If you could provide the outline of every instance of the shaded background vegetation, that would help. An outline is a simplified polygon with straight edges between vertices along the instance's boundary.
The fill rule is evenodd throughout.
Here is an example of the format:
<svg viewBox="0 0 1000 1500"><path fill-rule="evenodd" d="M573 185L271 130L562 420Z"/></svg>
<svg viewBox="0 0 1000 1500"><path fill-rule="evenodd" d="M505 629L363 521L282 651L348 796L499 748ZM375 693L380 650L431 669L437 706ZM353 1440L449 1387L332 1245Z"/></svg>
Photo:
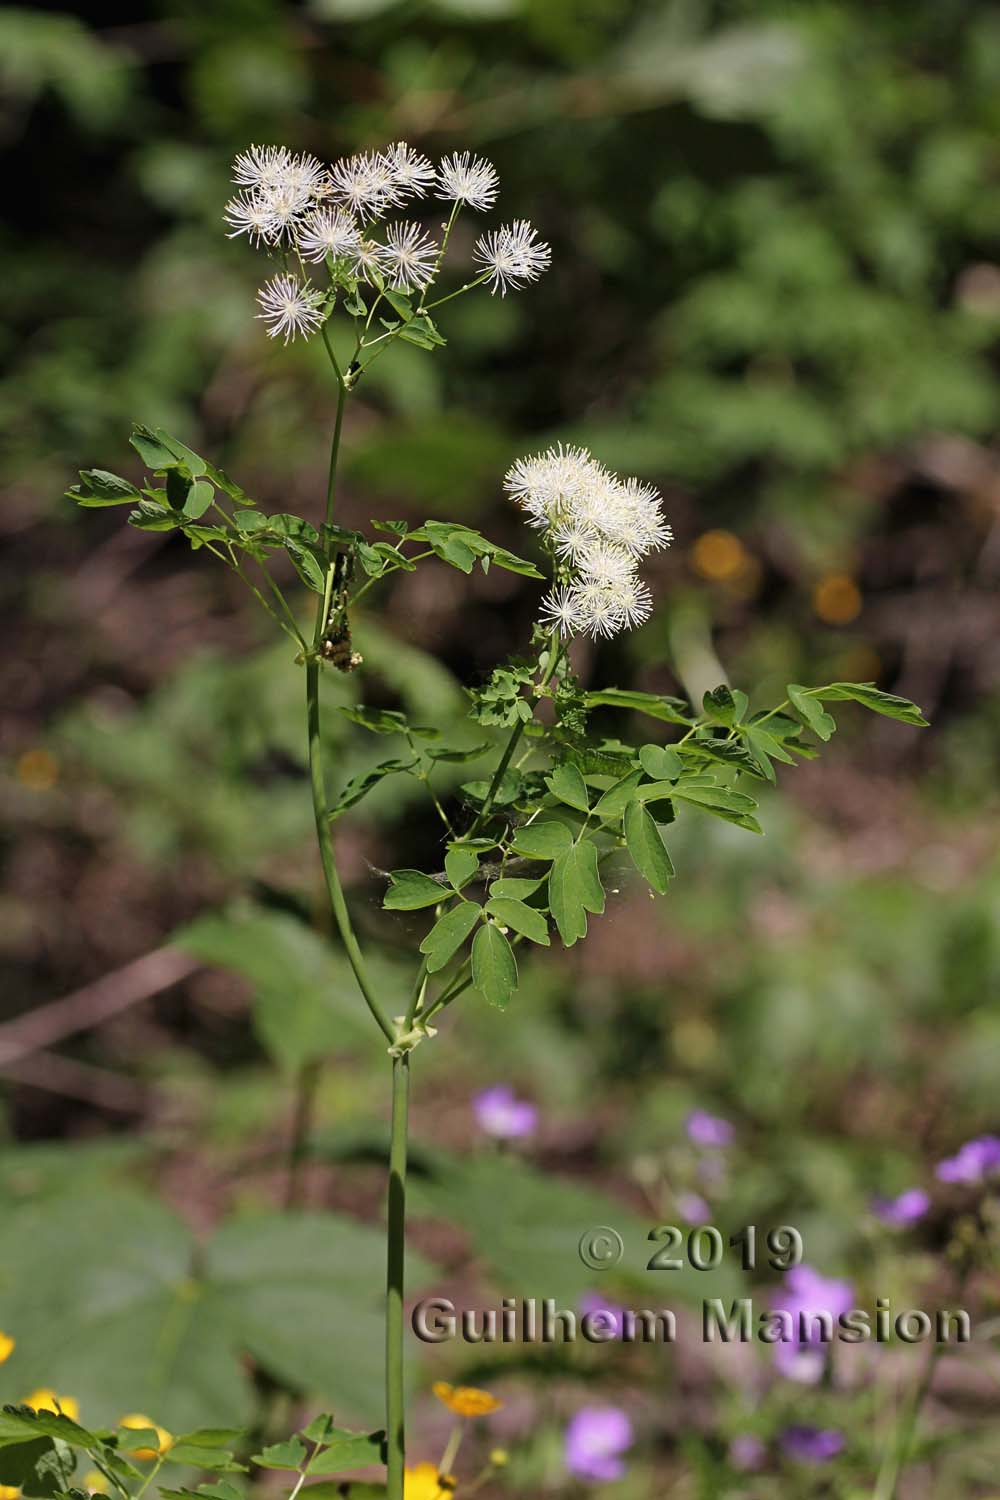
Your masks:
<svg viewBox="0 0 1000 1500"><path fill-rule="evenodd" d="M332 403L328 373L316 348L274 349L251 317L260 262L221 232L230 158L249 141L281 141L327 158L401 136L432 154L472 146L498 165L504 216L529 215L553 246L553 271L522 297L457 303L440 321L450 345L432 360L402 345L367 377L347 439L343 514L355 526L374 514L464 519L520 552L526 544L497 484L511 457L560 436L662 487L677 543L654 567L658 615L640 634L577 657L584 678L696 695L726 678L776 702L786 682L858 677L918 700L934 724L922 733L846 710L832 754L788 777L789 799L765 804L767 840L682 820L671 848L680 879L660 903L626 886L584 949L539 959L511 1017L488 1015L474 996L420 1061L414 1128L430 1148L462 1157L475 1087L510 1079L543 1107L536 1166L607 1191L638 1219L672 1212L670 1192L692 1169L678 1143L686 1109L708 1104L737 1122L741 1157L715 1208L725 1222L791 1220L827 1273L885 1274L912 1300L940 1284L941 1225L881 1260L865 1210L870 1193L905 1187L961 1139L996 1124L1000 882L995 849L1000 532L996 365L1000 330L1000 8L956 1L895 6L646 0L224 1L218 4L0 11L0 114L8 187L0 254L4 286L2 667L2 1011L7 1021L159 950L192 921L190 974L104 1023L3 1063L3 1192L42 1227L49 1198L78 1227L79 1192L120 1173L206 1230L227 1211L281 1202L297 1099L313 1096L316 1150L296 1188L308 1206L378 1220L382 1068L339 963L309 932L320 902L302 783L301 683L248 598L182 543L122 528L112 512L83 516L59 497L80 465L129 469L129 422L160 423L232 470L267 509L319 512ZM467 580L442 567L394 580L359 623L367 701L400 702L443 724L463 713L462 691L530 631L536 586L505 573ZM417 862L430 827L408 793L384 784L341 838L361 924L381 947L387 980L413 936L402 918L386 926L368 866ZM712 1405L663 1413L641 1368L647 1453L683 1494L729 1493L714 1457L739 1422L738 1381ZM509 1402L510 1435L525 1451L515 1485L558 1483L553 1433L583 1380L631 1390L632 1363L532 1370ZM985 1347L954 1378L974 1440L941 1444L914 1494L986 1494L997 1441L975 1419L992 1375ZM418 1241L445 1286L464 1285L496 1240L446 1227L488 1214L466 1179L428 1202ZM301 1331L270 1376L349 1400ZM380 756L346 721L328 729L344 777ZM880 1430L855 1409L849 1473L869 1474ZM113 1420L122 1385L86 1364L96 1419ZM544 1291L577 1294L570 1247ZM497 1361L460 1364L453 1352L433 1367L494 1379ZM638 1468L619 1493L645 1495L649 1468ZM93 1229L114 1240L120 1222L109 1208Z"/></svg>

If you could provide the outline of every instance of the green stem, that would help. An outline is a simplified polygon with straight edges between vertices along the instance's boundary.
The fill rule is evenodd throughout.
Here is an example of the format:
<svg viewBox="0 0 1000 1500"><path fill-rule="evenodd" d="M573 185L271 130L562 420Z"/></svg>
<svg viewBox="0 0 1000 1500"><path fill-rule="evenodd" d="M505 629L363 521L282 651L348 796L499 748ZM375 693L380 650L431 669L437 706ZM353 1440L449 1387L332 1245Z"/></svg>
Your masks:
<svg viewBox="0 0 1000 1500"><path fill-rule="evenodd" d="M466 836L472 838L488 819L505 773L522 736L525 726L525 721L518 719L511 732L507 744L492 778L486 797ZM547 664L531 701L532 711L537 705L544 691L553 676L559 661L562 648L554 631L549 638Z"/></svg>
<svg viewBox="0 0 1000 1500"><path fill-rule="evenodd" d="M899 1482L909 1457L920 1412L931 1389L936 1368L942 1352L943 1345L935 1341L929 1350L922 1374L910 1394L893 1440L877 1479L873 1500L896 1500Z"/></svg>
<svg viewBox="0 0 1000 1500"><path fill-rule="evenodd" d="M405 1055L393 1059L392 1109L389 1184L386 1295L386 1369L387 1500L403 1500L405 1477L405 1411L403 1366L405 1225L409 1072L409 1058Z"/></svg>
<svg viewBox="0 0 1000 1500"><path fill-rule="evenodd" d="M334 430L332 437L328 473L326 497L325 520L328 525L332 523L335 495L336 477L347 389L329 337L326 324L322 328L324 344L332 366L337 377L338 391Z"/></svg>
<svg viewBox="0 0 1000 1500"><path fill-rule="evenodd" d="M328 804L322 758L320 731L319 680L320 663L311 658L306 664L306 682L309 764L315 824L324 876L331 906L340 936L359 987L372 1015L391 1045L396 1039L394 1029L384 1013L375 995L351 921L333 852L327 808Z"/></svg>

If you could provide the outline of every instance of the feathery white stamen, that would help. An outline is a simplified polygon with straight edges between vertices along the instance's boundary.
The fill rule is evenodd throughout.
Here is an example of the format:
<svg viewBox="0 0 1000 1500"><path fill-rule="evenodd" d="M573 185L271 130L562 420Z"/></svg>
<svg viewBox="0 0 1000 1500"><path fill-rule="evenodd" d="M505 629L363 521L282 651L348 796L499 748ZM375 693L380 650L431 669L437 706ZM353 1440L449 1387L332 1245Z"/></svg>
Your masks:
<svg viewBox="0 0 1000 1500"><path fill-rule="evenodd" d="M247 150L238 154L233 163L232 181L238 185L252 188L273 187L279 182L292 160L292 155L287 148L280 146L265 146L251 145Z"/></svg>
<svg viewBox="0 0 1000 1500"><path fill-rule="evenodd" d="M432 278L439 251L437 243L424 233L418 224L411 222L398 222L387 227L386 242L381 248L378 258L380 269L387 275L391 288L402 291L425 288Z"/></svg>
<svg viewBox="0 0 1000 1500"><path fill-rule="evenodd" d="M613 543L599 541L584 549L577 560L577 568L587 581L592 580L606 587L613 587L626 582L634 576L636 564L635 560L624 548Z"/></svg>
<svg viewBox="0 0 1000 1500"><path fill-rule="evenodd" d="M269 242L274 238L278 228L273 211L260 191L244 191L233 197L225 206L223 217L229 227L227 238L235 238L245 233L250 243L256 245Z"/></svg>
<svg viewBox="0 0 1000 1500"><path fill-rule="evenodd" d="M334 198L350 209L364 222L381 218L389 207L398 205L402 200L400 186L395 177L393 168L386 156L379 153L362 153L335 163L330 174L330 190Z"/></svg>
<svg viewBox="0 0 1000 1500"><path fill-rule="evenodd" d="M583 627L584 619L577 601L575 591L567 586L559 586L543 599L540 609L540 619L547 628L557 628L563 637L577 633Z"/></svg>
<svg viewBox="0 0 1000 1500"><path fill-rule="evenodd" d="M387 148L383 155L389 167L398 190L403 194L423 198L435 178L435 169L431 161L401 140Z"/></svg>
<svg viewBox="0 0 1000 1500"><path fill-rule="evenodd" d="M662 517L660 496L654 487L637 479L621 480L582 448L558 446L520 459L509 469L503 484L506 491L524 511L528 524L544 531L559 563L556 588L542 601L541 618L546 625L569 635L584 630L596 639L642 624L652 613L652 596L636 572L639 559L652 549L668 545L673 533Z"/></svg>
<svg viewBox="0 0 1000 1500"><path fill-rule="evenodd" d="M353 215L339 204L329 208L313 210L296 229L296 246L303 259L318 264L329 255L335 260L355 256L361 245L361 232Z"/></svg>
<svg viewBox="0 0 1000 1500"><path fill-rule="evenodd" d="M269 337L283 336L285 344L300 334L307 337L318 329L324 321L322 310L323 294L309 284L303 285L295 276L277 275L259 289L257 300L262 310L257 316L268 324L267 332Z"/></svg>
<svg viewBox="0 0 1000 1500"><path fill-rule="evenodd" d="M446 201L465 204L478 211L484 211L493 206L499 191L499 179L495 167L486 158L474 157L467 151L443 158L438 169L435 196Z"/></svg>
<svg viewBox="0 0 1000 1500"><path fill-rule="evenodd" d="M537 233L527 220L519 220L483 235L476 241L473 252L473 260L489 273L487 281L493 295L498 291L505 296L508 289L516 290L538 279L551 263L551 251L549 245L537 240Z"/></svg>

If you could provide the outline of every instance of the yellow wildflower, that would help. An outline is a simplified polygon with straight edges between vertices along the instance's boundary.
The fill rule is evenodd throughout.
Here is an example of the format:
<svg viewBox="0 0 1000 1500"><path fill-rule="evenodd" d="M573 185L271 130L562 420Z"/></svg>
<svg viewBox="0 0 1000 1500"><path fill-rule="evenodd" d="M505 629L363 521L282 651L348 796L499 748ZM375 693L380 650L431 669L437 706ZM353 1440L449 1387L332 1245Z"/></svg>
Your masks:
<svg viewBox="0 0 1000 1500"><path fill-rule="evenodd" d="M9 1357L13 1351L16 1345L16 1340L12 1337L0 1330L0 1364L4 1363Z"/></svg>
<svg viewBox="0 0 1000 1500"><path fill-rule="evenodd" d="M727 530L710 530L698 537L692 549L692 560L695 570L703 577L715 582L729 582L739 577L748 565L749 557L744 545L737 536Z"/></svg>
<svg viewBox="0 0 1000 1500"><path fill-rule="evenodd" d="M434 1464L425 1461L412 1469L406 1468L404 1482L404 1500L452 1500L456 1492L454 1479L450 1476L442 1476Z"/></svg>
<svg viewBox="0 0 1000 1500"><path fill-rule="evenodd" d="M505 1449L497 1448L492 1450L489 1456L489 1461L492 1467L499 1468L506 1466L509 1461L509 1454Z"/></svg>
<svg viewBox="0 0 1000 1500"><path fill-rule="evenodd" d="M51 790L58 780L59 768L56 758L45 748L34 748L21 753L15 765L15 774L19 782L30 791L45 792Z"/></svg>
<svg viewBox="0 0 1000 1500"><path fill-rule="evenodd" d="M61 1413L76 1422L79 1417L79 1404L73 1396L59 1395L51 1388L39 1388L24 1398L24 1404L38 1412Z"/></svg>
<svg viewBox="0 0 1000 1500"><path fill-rule="evenodd" d="M503 1403L486 1391L472 1387L461 1386L455 1387L445 1382L436 1382L432 1388L434 1395L455 1415L469 1418L488 1415L500 1409Z"/></svg>
<svg viewBox="0 0 1000 1500"><path fill-rule="evenodd" d="M9 1486L0 1484L0 1500L20 1500L21 1494L20 1488L13 1486Z"/></svg>
<svg viewBox="0 0 1000 1500"><path fill-rule="evenodd" d="M92 1494L103 1495L109 1492L109 1482L104 1474L95 1469L87 1472L83 1481L84 1487Z"/></svg>
<svg viewBox="0 0 1000 1500"><path fill-rule="evenodd" d="M132 1413L123 1417L119 1423L120 1427L132 1430L150 1429L157 1434L158 1448L141 1447L131 1451L131 1457L142 1460L154 1460L169 1451L173 1441L172 1435L147 1416L140 1413Z"/></svg>
<svg viewBox="0 0 1000 1500"><path fill-rule="evenodd" d="M847 574L834 574L821 579L813 590L813 608L818 617L826 624L835 626L850 624L860 613L863 606L862 596L856 582Z"/></svg>

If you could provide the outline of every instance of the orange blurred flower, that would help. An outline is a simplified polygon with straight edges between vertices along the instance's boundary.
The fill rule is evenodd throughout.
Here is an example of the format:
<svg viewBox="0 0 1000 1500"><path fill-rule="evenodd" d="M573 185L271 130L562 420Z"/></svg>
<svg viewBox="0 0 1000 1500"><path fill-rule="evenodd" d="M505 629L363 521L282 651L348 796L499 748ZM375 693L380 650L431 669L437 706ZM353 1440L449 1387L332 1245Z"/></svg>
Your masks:
<svg viewBox="0 0 1000 1500"><path fill-rule="evenodd" d="M732 581L742 574L750 561L750 556L739 538L727 530L716 529L707 531L697 538L692 549L691 557L694 568L703 577L711 581L720 582Z"/></svg>
<svg viewBox="0 0 1000 1500"><path fill-rule="evenodd" d="M860 614L863 602L860 591L855 581L847 574L832 574L821 579L814 588L812 599L814 612L824 623L835 626L848 624Z"/></svg>
<svg viewBox="0 0 1000 1500"><path fill-rule="evenodd" d="M16 1346L16 1340L12 1337L0 1330L0 1364L4 1363L10 1356Z"/></svg>
<svg viewBox="0 0 1000 1500"><path fill-rule="evenodd" d="M41 792L51 790L58 780L59 768L56 758L45 748L35 748L26 751L20 755L15 766L15 774L19 782L29 790Z"/></svg>
<svg viewBox="0 0 1000 1500"><path fill-rule="evenodd" d="M478 1388L462 1386L455 1387L445 1382L437 1382L432 1386L433 1394L456 1416L472 1418L491 1414L501 1408L503 1403L489 1393Z"/></svg>

